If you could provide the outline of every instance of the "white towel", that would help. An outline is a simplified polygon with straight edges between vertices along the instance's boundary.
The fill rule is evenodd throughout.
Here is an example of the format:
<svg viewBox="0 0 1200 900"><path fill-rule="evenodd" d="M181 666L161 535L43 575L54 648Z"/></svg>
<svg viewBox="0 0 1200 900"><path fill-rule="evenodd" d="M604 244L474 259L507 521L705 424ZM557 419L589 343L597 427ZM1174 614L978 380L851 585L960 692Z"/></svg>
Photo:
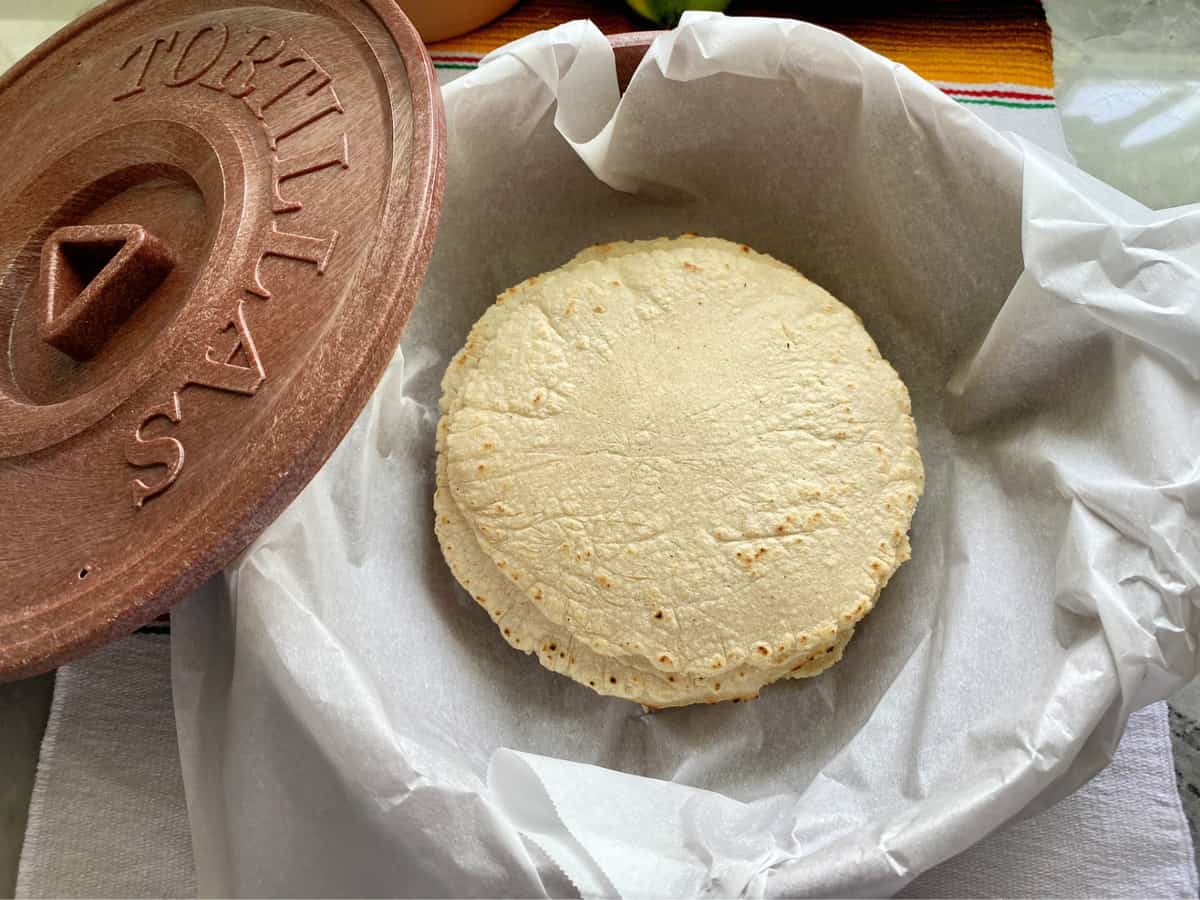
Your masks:
<svg viewBox="0 0 1200 900"><path fill-rule="evenodd" d="M169 636L138 633L59 670L32 797L16 889L16 897L195 897L195 874L171 697Z"/></svg>
<svg viewBox="0 0 1200 900"><path fill-rule="evenodd" d="M972 848L914 880L900 895L907 897L1196 897L1197 877L1191 838L1175 782L1166 703L1160 701L1133 714L1112 764L1078 792L1040 815L1000 830Z"/></svg>

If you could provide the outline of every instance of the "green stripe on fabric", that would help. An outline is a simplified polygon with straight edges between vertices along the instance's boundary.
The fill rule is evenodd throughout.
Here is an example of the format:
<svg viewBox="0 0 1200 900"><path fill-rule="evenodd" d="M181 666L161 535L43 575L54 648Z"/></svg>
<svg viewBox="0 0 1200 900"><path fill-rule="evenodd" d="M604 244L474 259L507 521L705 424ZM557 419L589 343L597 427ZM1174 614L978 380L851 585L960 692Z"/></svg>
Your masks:
<svg viewBox="0 0 1200 900"><path fill-rule="evenodd" d="M434 62L435 68L442 69L455 69L468 70L477 68L477 64L463 63L454 63Z"/></svg>
<svg viewBox="0 0 1200 900"><path fill-rule="evenodd" d="M1013 108L1036 109L1055 108L1055 102L1043 102L1011 101L987 98L971 98L950 96L958 102L964 104L972 104L989 105Z"/></svg>

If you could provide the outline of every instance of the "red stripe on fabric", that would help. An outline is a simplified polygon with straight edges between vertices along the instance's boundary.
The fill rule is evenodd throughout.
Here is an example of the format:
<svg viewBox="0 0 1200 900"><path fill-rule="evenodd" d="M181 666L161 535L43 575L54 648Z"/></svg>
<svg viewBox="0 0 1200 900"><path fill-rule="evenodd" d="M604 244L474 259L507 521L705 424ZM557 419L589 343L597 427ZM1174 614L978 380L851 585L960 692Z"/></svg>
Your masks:
<svg viewBox="0 0 1200 900"><path fill-rule="evenodd" d="M1052 94L998 90L981 90L950 88L942 88L943 92L952 95L980 97L988 97L1023 100L1050 101L1054 99Z"/></svg>

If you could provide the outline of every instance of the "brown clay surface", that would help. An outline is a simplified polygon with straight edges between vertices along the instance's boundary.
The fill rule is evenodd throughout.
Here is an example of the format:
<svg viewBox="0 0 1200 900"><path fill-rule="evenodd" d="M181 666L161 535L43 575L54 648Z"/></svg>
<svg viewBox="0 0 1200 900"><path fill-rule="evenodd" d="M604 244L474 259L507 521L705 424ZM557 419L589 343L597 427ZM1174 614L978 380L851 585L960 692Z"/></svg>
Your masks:
<svg viewBox="0 0 1200 900"><path fill-rule="evenodd" d="M614 51L618 83L622 94L628 86L634 72L644 56L649 46L660 32L654 31L639 31L610 35L608 39Z"/></svg>
<svg viewBox="0 0 1200 900"><path fill-rule="evenodd" d="M354 420L394 350L423 277L435 231L444 165L444 128L433 70L416 34L390 0L117 0L61 31L0 80L0 364L0 679L32 674L148 621L216 571L263 529L312 476Z"/></svg>

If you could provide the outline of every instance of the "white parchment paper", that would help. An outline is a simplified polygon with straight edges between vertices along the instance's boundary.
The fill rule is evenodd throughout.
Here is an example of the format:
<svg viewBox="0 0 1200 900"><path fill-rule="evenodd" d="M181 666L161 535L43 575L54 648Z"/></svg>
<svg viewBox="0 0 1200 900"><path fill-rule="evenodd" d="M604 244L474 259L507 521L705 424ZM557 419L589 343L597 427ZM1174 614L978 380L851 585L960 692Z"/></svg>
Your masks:
<svg viewBox="0 0 1200 900"><path fill-rule="evenodd" d="M888 894L1008 820L1061 798L1105 764L1132 709L1165 695L1197 671L1200 480L1200 208L1153 213L1033 147L1001 135L912 74L837 35L796 22L691 15L653 46L622 99L607 42L591 24L575 23L515 42L445 89L450 154L444 213L434 260L399 353L352 432L302 495L222 577L179 609L174 619L174 695L202 895L714 895ZM928 484L912 527L913 552L836 667L816 680L771 686L757 702L643 714L634 704L599 697L510 649L448 574L432 531L433 438L442 369L498 290L561 263L588 242L675 234L685 229L739 240L794 264L855 309L911 391Z"/></svg>

